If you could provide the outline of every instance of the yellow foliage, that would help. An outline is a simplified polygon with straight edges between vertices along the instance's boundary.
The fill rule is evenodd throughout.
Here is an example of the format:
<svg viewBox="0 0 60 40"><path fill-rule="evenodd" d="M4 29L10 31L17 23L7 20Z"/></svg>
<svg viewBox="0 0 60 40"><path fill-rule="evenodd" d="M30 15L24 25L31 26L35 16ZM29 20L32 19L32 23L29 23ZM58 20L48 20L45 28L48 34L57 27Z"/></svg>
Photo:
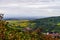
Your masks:
<svg viewBox="0 0 60 40"><path fill-rule="evenodd" d="M25 23L20 23L20 26L23 27L28 27L29 25L29 23L27 22L23 22Z"/></svg>
<svg viewBox="0 0 60 40"><path fill-rule="evenodd" d="M60 23L56 24L59 25L60 25Z"/></svg>

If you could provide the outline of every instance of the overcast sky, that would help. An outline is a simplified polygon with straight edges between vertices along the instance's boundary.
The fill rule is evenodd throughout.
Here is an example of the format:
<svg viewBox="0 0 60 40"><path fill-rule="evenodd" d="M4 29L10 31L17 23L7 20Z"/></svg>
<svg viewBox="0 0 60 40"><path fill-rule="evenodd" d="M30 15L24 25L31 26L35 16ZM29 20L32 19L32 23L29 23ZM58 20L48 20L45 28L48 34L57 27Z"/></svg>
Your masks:
<svg viewBox="0 0 60 40"><path fill-rule="evenodd" d="M60 0L0 0L0 13L4 13L5 15L5 17L31 17L32 16L33 17L40 16L38 17L43 16L60 16Z"/></svg>

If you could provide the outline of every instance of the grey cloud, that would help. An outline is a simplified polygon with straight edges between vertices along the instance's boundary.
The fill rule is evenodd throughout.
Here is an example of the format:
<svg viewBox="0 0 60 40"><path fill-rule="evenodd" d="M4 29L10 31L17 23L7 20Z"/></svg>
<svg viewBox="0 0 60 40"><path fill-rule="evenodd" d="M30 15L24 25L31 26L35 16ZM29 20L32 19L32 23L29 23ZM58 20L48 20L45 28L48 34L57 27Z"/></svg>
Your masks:
<svg viewBox="0 0 60 40"><path fill-rule="evenodd" d="M16 2L54 2L58 1L59 3L60 0L0 0L0 3L5 3Z"/></svg>
<svg viewBox="0 0 60 40"><path fill-rule="evenodd" d="M48 7L43 7L39 9L60 9L60 6L52 6Z"/></svg>
<svg viewBox="0 0 60 40"><path fill-rule="evenodd" d="M60 2L60 0L0 0L0 4L8 4L8 3L25 3L25 2L31 2L31 4L33 4L33 5L38 5L39 4L39 5L43 5L44 4L45 5L46 4L46 5L49 4L49 5L52 5L50 3L47 2L54 2L54 4L56 4L55 6L39 7L39 8L29 8L29 7L0 7L0 9L5 10L7 11L6 16L8 17L8 16L13 17L13 16L47 16L48 15L48 16L52 16L52 15L60 15L59 13L60 13L60 3L57 3L57 4L55 2ZM37 4L34 4L35 3L37 2ZM40 2L43 2L40 4ZM28 3L27 3L28 4ZM58 5L57 4L58 4ZM57 13L58 13L58 14Z"/></svg>

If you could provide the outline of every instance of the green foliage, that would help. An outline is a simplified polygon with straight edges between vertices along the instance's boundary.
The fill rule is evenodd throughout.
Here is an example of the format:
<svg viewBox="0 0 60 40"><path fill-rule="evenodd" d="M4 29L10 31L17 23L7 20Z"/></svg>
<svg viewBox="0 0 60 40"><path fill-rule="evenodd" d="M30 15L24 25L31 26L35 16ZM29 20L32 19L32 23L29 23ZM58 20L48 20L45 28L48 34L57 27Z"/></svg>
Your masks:
<svg viewBox="0 0 60 40"><path fill-rule="evenodd" d="M44 32L50 31L54 31L52 30L56 31L56 29L59 33L60 32L59 28L60 30L60 17L51 17L49 18L45 18L39 19L32 21L35 22L37 25L36 26L43 28Z"/></svg>
<svg viewBox="0 0 60 40"><path fill-rule="evenodd" d="M39 40L43 39L42 35L44 34L41 34L37 31L35 30L39 28L43 29L42 33L43 32L52 32L50 31L54 32L55 32L55 31L60 33L60 17L52 17L50 18L46 18L33 20L23 20L25 21L17 20L10 20L6 21L9 23L5 23L5 25L3 21L0 21L0 24L3 24L4 25L6 30L5 33L5 40L21 40L19 39L24 40L26 39L27 40L32 40L35 39L37 40L41 39ZM33 30L28 31L30 30L27 30L23 29L28 27L32 29ZM1 29L0 31L2 31Z"/></svg>

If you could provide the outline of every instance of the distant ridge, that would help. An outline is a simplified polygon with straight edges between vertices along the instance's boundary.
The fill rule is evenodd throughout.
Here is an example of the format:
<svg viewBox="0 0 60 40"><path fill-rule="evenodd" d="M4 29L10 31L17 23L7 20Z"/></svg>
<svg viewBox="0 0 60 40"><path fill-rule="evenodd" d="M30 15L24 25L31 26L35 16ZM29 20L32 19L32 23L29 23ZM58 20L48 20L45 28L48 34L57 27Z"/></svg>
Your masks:
<svg viewBox="0 0 60 40"><path fill-rule="evenodd" d="M42 18L46 18L42 16L40 17L12 17L8 18L10 17L4 18L4 20L33 20Z"/></svg>
<svg viewBox="0 0 60 40"><path fill-rule="evenodd" d="M60 16L56 16L50 17L46 17L40 16L42 17L21 17L9 18L4 18L4 20L35 20L46 19L52 18L59 19L60 17Z"/></svg>
<svg viewBox="0 0 60 40"><path fill-rule="evenodd" d="M50 31L54 32L57 31L55 32L60 32L60 25L59 27L60 23L60 16L56 16L54 17L50 17L38 19L31 21L35 23L36 23L36 27L34 28L39 28L39 27L44 29L44 32L52 32ZM59 25L58 26L58 24L59 24Z"/></svg>

